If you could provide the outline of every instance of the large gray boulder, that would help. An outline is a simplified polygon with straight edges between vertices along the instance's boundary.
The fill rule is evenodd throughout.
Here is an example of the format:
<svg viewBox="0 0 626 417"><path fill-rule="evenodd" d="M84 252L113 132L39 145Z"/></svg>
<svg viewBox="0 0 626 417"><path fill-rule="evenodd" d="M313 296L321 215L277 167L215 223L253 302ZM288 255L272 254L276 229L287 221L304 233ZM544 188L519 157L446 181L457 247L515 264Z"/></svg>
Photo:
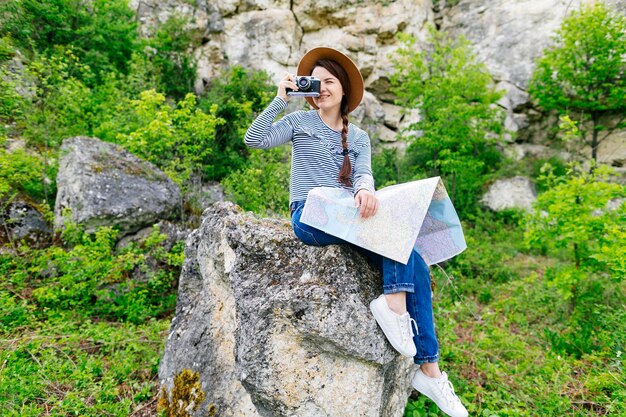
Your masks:
<svg viewBox="0 0 626 417"><path fill-rule="evenodd" d="M206 398L195 416L207 415L210 407L221 417L290 416L304 417L345 416L402 416L411 389L410 380L414 366L410 358L401 358L388 343L369 312L368 303L381 292L382 284L379 275L362 256L347 246L307 247L296 239L287 221L274 219L259 219L241 212L234 204L219 202L205 211L201 227L192 233L186 241L185 259L179 283L177 306L159 370L159 378L169 393L175 376L186 368L199 373Z"/></svg>
<svg viewBox="0 0 626 417"><path fill-rule="evenodd" d="M64 141L60 151L59 171L57 177L57 196L55 206L55 219L56 227L62 227L65 220L63 214L65 209L71 209L71 220L83 226L87 232L92 232L101 226L111 226L119 228L122 235L136 231L159 220L173 217L180 205L181 196L179 187L160 170L150 163L140 159L118 145L87 137L74 137Z"/></svg>

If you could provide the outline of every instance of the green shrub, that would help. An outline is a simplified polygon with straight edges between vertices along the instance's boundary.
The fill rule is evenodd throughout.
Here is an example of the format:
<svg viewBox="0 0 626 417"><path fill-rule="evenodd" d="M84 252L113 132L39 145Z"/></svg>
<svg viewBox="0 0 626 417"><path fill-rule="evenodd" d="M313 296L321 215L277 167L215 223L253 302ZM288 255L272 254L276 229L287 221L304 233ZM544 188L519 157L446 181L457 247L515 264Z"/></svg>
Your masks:
<svg viewBox="0 0 626 417"><path fill-rule="evenodd" d="M547 331L546 336L556 351L573 355L577 357L614 346L619 340L604 337L603 332L613 330L613 325L605 328L607 317L603 317L604 325L598 325L596 312L604 307L623 308L626 298L620 286L626 277L626 253L623 243L626 236L626 209L623 203L616 209L608 208L609 200L626 195L624 187L606 180L610 171L605 167L593 168L590 174L573 164L565 177L553 177L548 169L546 176L552 185L550 189L539 196L534 206L534 211L525 218L525 240L530 247L542 249L546 253L561 257L563 262L546 270L546 277L550 286L555 289L570 306L565 317L570 327L559 332Z"/></svg>
<svg viewBox="0 0 626 417"><path fill-rule="evenodd" d="M0 37L10 35L17 47L35 57L56 55L56 47L72 50L82 64L90 68L90 72L81 74L80 81L92 86L101 75L112 71L116 72L127 73L131 55L138 45L138 35L135 17L126 0L90 0L88 7L84 2L77 0L51 0L42 2L37 0L8 0L0 4Z"/></svg>
<svg viewBox="0 0 626 417"><path fill-rule="evenodd" d="M28 140L29 145L42 148L45 152L58 149L63 139L74 136L88 134L89 128L87 114L91 104L91 90L80 79L88 76L90 69L81 62L72 49L59 49L57 53L49 57L42 56L28 66L28 72L33 75L36 80L35 94L26 114L24 135Z"/></svg>
<svg viewBox="0 0 626 417"><path fill-rule="evenodd" d="M218 181L230 174L243 168L247 163L250 153L243 141L244 134L258 113L264 110L275 94L275 87L271 82L266 72L249 70L239 66L234 66L222 72L211 81L204 96L199 99L199 107L206 112L217 104L217 116L225 120L224 124L217 126L216 130L214 152L214 163L209 166L205 167L204 174L207 179Z"/></svg>
<svg viewBox="0 0 626 417"><path fill-rule="evenodd" d="M396 148L388 149L384 148L372 154L372 169L377 190L378 189L406 181L405 174L405 160Z"/></svg>
<svg viewBox="0 0 626 417"><path fill-rule="evenodd" d="M543 247L551 253L563 248L570 265L555 276L555 283L565 298L575 297L578 283L590 272L608 272L616 281L624 278L622 267L624 255L620 242L626 231L624 227L625 211L623 204L616 210L607 209L607 205L610 200L626 195L624 186L606 181L611 170L601 166L588 173L584 172L579 166L573 165L565 177L552 179L552 187L539 196L535 204L533 213L526 218L525 239L531 247Z"/></svg>
<svg viewBox="0 0 626 417"><path fill-rule="evenodd" d="M5 274L5 281L0 288L13 293L18 293L30 287L28 302L37 307L36 317L41 319L69 312L97 318L102 318L141 323L151 317L157 317L171 312L175 304L175 286L183 259L183 246L181 242L166 252L160 244L164 238L156 227L151 236L140 245L133 244L117 253L114 249L117 232L109 228L101 228L93 235L85 235L77 228L70 225L64 231L63 239L73 247L68 250L58 246L37 250L24 247L20 256L8 256L3 258L1 267ZM156 268L147 268L149 258ZM7 304L11 306L11 301L7 299Z"/></svg>
<svg viewBox="0 0 626 417"><path fill-rule="evenodd" d="M27 101L18 92L16 88L21 80L19 75L15 74L10 74L3 65L2 60L2 47L0 43L0 136L7 131L5 125L11 123L20 121L23 117Z"/></svg>
<svg viewBox="0 0 626 417"><path fill-rule="evenodd" d="M290 175L289 164L290 149L286 147L279 147L266 150L252 150L249 165L245 168L232 173L222 181L225 192L239 205L246 210L250 210L260 214L281 214L285 216L288 214L289 196L289 179Z"/></svg>
<svg viewBox="0 0 626 417"><path fill-rule="evenodd" d="M31 150L23 149L17 149L9 153L4 149L0 147L0 201L6 202L18 193L28 197L36 202L51 201L56 192L55 185L47 185L46 178L54 178L56 175L56 168L48 166L46 169L42 158Z"/></svg>
<svg viewBox="0 0 626 417"><path fill-rule="evenodd" d="M191 178L194 173L198 173L215 163L213 152L216 126L225 122L216 116L217 106L212 107L207 115L196 108L196 97L190 93L174 107L167 103L164 95L151 90L142 93L140 100L132 100L129 113L124 115L127 128L131 127L132 131L127 134L121 133L117 135L116 141L132 153L153 163L162 169L175 181L182 185Z"/></svg>
<svg viewBox="0 0 626 417"><path fill-rule="evenodd" d="M497 169L500 157L495 145L502 131L503 113L495 104L503 94L493 90L491 78L484 64L478 63L468 41L462 38L452 39L431 27L429 41L432 46L424 52L415 47L415 38L404 35L399 38L403 45L393 57L394 71L392 78L393 90L398 97L398 103L407 109L419 109L421 119L405 128L404 135L409 142L407 150L407 162L412 178L416 179L433 176L442 176L452 200L462 216L476 210L477 202L487 174Z"/></svg>

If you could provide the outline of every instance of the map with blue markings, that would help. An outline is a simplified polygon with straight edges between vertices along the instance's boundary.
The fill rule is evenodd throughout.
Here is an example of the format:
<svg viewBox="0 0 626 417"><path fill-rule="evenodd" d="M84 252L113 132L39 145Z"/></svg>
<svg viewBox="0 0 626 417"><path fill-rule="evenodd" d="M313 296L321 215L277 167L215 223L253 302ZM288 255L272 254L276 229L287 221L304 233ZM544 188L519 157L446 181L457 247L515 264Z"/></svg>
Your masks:
<svg viewBox="0 0 626 417"><path fill-rule="evenodd" d="M310 190L300 221L327 233L396 261L406 264L412 250L416 250L429 266L451 258L467 248L459 218L440 177L426 179L392 186L376 191L376 196L379 201L379 208L375 216L365 219L361 219L352 194L345 189L325 187L320 187Z"/></svg>

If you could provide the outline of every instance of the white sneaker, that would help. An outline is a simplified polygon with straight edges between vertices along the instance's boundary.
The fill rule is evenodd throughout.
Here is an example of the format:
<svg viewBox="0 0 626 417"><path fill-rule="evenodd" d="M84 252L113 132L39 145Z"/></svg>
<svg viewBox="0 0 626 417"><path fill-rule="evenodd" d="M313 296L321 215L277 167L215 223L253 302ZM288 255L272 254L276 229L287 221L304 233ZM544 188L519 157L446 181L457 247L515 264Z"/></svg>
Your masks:
<svg viewBox="0 0 626 417"><path fill-rule="evenodd" d="M432 400L443 412L452 417L468 417L468 412L461 402L457 395L455 394L454 389L445 372L438 378L431 378L422 373L421 369L418 369L412 380L412 386L418 391Z"/></svg>
<svg viewBox="0 0 626 417"><path fill-rule="evenodd" d="M408 313L404 313L403 315L399 315L391 310L388 305L384 293L370 303L370 309L380 327L391 344L398 352L404 356L411 357L415 356L417 352L415 344L413 340L413 332L411 322L415 323Z"/></svg>

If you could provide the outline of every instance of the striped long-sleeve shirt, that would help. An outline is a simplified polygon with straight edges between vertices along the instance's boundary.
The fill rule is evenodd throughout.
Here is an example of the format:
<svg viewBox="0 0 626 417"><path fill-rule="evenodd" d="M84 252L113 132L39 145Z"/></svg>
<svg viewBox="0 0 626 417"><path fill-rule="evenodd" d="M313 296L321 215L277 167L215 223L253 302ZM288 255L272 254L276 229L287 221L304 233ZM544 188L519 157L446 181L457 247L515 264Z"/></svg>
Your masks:
<svg viewBox="0 0 626 417"><path fill-rule="evenodd" d="M374 193L374 182L371 169L371 149L369 136L365 131L350 123L348 130L348 154L352 164L351 181L354 187L350 188L338 182L339 172L343 163L341 132L331 128L323 122L317 111L298 111L288 114L273 124L273 121L279 113L285 109L286 103L283 99L277 96L270 104L256 119L249 128L245 136L245 144L253 148L266 149L292 141L292 160L290 186L290 202L306 200L308 192L315 187L330 187L350 189L354 194L364 188Z"/></svg>

